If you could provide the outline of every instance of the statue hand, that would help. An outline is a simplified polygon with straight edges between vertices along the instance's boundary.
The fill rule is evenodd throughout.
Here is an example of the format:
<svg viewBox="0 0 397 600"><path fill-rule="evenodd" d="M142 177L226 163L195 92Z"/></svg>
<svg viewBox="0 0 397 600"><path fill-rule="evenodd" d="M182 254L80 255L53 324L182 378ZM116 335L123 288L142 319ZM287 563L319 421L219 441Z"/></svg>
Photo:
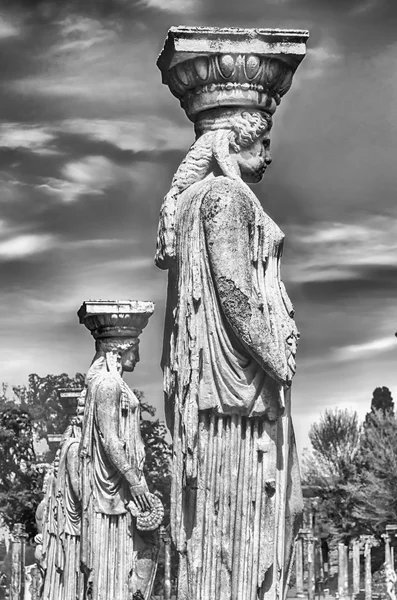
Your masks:
<svg viewBox="0 0 397 600"><path fill-rule="evenodd" d="M150 495L148 491L144 493L134 496L132 500L128 503L127 507L130 512L133 516L137 516L141 513L146 512L151 510L151 506Z"/></svg>

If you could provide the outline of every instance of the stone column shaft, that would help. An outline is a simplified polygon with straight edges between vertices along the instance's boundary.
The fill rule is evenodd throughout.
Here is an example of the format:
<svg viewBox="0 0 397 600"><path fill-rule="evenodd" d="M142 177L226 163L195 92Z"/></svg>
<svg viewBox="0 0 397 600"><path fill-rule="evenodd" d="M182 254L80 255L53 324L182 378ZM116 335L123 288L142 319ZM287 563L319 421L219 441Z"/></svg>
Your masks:
<svg viewBox="0 0 397 600"><path fill-rule="evenodd" d="M360 590L360 543L358 539L354 539L352 544L353 558L353 595L355 596L359 594Z"/></svg>
<svg viewBox="0 0 397 600"><path fill-rule="evenodd" d="M308 596L309 600L313 600L315 593L315 583L314 560L314 548L315 538L309 535L308 542Z"/></svg>
<svg viewBox="0 0 397 600"><path fill-rule="evenodd" d="M297 597L305 597L303 590L303 563L304 559L303 552L303 539L299 536L296 543L296 556L295 560L296 570L296 593Z"/></svg>
<svg viewBox="0 0 397 600"><path fill-rule="evenodd" d="M24 600L25 588L25 537L26 539L25 526L22 524L15 524L12 536L11 549L12 562L11 569L10 600Z"/></svg>
<svg viewBox="0 0 397 600"><path fill-rule="evenodd" d="M338 543L338 586L339 599L346 598L347 582L347 556L346 547L344 543Z"/></svg>
<svg viewBox="0 0 397 600"><path fill-rule="evenodd" d="M368 538L365 542L365 552L364 550L365 558L365 600L371 600L372 592L372 582L371 559L371 544Z"/></svg>

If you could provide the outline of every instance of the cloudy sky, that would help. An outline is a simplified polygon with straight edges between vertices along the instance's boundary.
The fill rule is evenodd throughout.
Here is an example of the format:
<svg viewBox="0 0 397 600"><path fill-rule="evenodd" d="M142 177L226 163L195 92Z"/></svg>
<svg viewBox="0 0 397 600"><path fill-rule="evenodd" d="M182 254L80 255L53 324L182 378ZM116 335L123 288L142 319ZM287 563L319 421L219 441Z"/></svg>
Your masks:
<svg viewBox="0 0 397 600"><path fill-rule="evenodd" d="M162 417L161 371L159 367L167 276L152 265L159 208L175 170L193 138L192 126L162 81L155 63L170 25L297 27L311 30L307 56L299 68L293 86L276 113L273 131L273 163L262 183L254 188L265 208L287 234L282 275L295 306L301 337L293 398L299 449L307 445L309 425L328 407L351 407L365 415L375 386L387 385L397 399L397 212L397 3L393 0L87 0L71 1L0 0L0 381L23 384L31 371L39 374L86 371L93 354L93 343L88 331L78 324L76 313L83 300L118 298L155 300L157 309L141 339L141 362L129 383L144 390Z"/></svg>

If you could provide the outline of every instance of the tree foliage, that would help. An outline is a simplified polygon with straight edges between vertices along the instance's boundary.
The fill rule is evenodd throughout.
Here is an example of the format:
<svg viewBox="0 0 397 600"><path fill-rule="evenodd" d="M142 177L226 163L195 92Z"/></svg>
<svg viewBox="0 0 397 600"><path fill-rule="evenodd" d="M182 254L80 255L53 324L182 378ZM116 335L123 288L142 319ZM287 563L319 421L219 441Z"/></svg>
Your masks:
<svg viewBox="0 0 397 600"><path fill-rule="evenodd" d="M0 410L0 511L5 523L12 529L14 524L18 522L25 524L29 537L33 537L35 533L35 525L34 516L36 508L41 499L42 493L42 474L36 467L36 457L33 444L33 429L30 415L20 407L11 405Z"/></svg>
<svg viewBox="0 0 397 600"><path fill-rule="evenodd" d="M384 387L374 389L370 411L361 427L356 413L340 410L326 411L319 421L312 426L309 435L312 449L305 455L303 463L303 482L315 489L318 499L318 517L327 533L347 542L353 536L369 533L379 536L385 531L386 524L397 522L397 422L394 412L394 402L389 389Z"/></svg>
<svg viewBox="0 0 397 600"><path fill-rule="evenodd" d="M357 526L351 514L350 497L345 487L355 470L355 459L359 450L359 445L361 429L357 413L346 409L338 409L326 410L318 423L314 423L309 432L309 438L311 442L311 451L305 453L303 463L303 483L311 487L320 500L317 504L317 523L321 523L322 535L331 535L336 539L348 539Z"/></svg>
<svg viewBox="0 0 397 600"><path fill-rule="evenodd" d="M351 499L353 515L361 525L361 530L367 529L369 533L380 535L385 532L386 523L397 523L397 420L391 411L379 409L371 412L371 419L367 423L362 436L360 446L360 452L356 462L356 469L353 478L347 482L345 488Z"/></svg>
<svg viewBox="0 0 397 600"><path fill-rule="evenodd" d="M312 448L311 454L305 459L307 476L321 481L328 486L343 480L351 470L354 463L354 459L358 451L361 428L357 413L346 409L338 409L332 410L326 410L319 422L312 425L309 432L309 437Z"/></svg>
<svg viewBox="0 0 397 600"><path fill-rule="evenodd" d="M372 417L378 413L378 410L382 412L383 416L390 415L390 416L394 415L394 402L390 390L386 387L379 387L374 390L373 395L371 402L371 410L366 416L364 426L371 422Z"/></svg>
<svg viewBox="0 0 397 600"><path fill-rule="evenodd" d="M43 377L36 374L30 374L28 378L28 385L13 386L13 390L14 394L21 407L29 413L32 419L34 432L38 439L48 438L48 434L63 432L67 424L67 417L59 401L58 392L59 388L74 387L84 387L85 374L77 373L73 378L64 373L58 375L54 375L50 374Z"/></svg>

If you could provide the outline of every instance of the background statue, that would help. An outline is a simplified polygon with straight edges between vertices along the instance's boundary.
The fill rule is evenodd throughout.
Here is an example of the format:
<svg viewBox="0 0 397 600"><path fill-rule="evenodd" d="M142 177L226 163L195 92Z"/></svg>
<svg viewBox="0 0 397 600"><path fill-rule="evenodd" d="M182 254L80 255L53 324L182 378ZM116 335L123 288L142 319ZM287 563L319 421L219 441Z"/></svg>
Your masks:
<svg viewBox="0 0 397 600"><path fill-rule="evenodd" d="M395 586L397 581L397 577L392 564L388 560L384 564L385 573L386 587L386 592L388 600L396 600L396 593Z"/></svg>
<svg viewBox="0 0 397 600"><path fill-rule="evenodd" d="M85 390L82 390L78 402L77 415L73 417L63 435L52 471L46 477L46 492L43 500L36 512L36 518L39 534L36 538L36 558L43 571L44 580L40 596L41 600L76 600L79 595L79 589L82 583L80 573L80 545L81 505L79 475L79 447L81 435L82 416L84 412Z"/></svg>
<svg viewBox="0 0 397 600"><path fill-rule="evenodd" d="M293 308L279 276L284 234L267 214L247 184L260 181L270 161L270 133L274 109L291 84L293 68L265 55L271 50L264 33L264 55L243 54L241 39L246 35L248 49L260 36L257 30L217 30L210 28L173 28L158 63L164 78L195 125L196 140L176 172L161 210L156 259L157 266L169 270L169 279L163 355L164 385L167 423L173 435L173 460L171 513L172 537L179 554L178 600L251 600L284 597L294 540L300 524L302 501L298 464L290 413L290 384L295 371L295 357L298 334L293 317ZM239 38L239 54L221 54L223 42L232 49L233 35Z"/></svg>
<svg viewBox="0 0 397 600"><path fill-rule="evenodd" d="M52 597L52 590L58 589L57 583L59 579L55 566L57 546L56 499L56 480L59 466L60 450L57 450L54 460L44 479L43 488L44 496L36 511L36 524L38 533L35 539L36 544L35 553L35 557L41 573L42 578L41 593L40 597L47 600Z"/></svg>
<svg viewBox="0 0 397 600"><path fill-rule="evenodd" d="M153 311L153 304L144 302L118 303L90 302L83 305L79 312L80 319L92 332L96 340L96 353L86 378L87 392L82 439L80 448L82 497L81 560L84 573L84 585L81 599L104 600L131 600L139 597L149 599L156 569L158 548L157 536L150 533L160 526L163 514L162 504L157 497L149 493L143 472L145 455L140 433L140 416L139 401L123 379L123 371L133 371L138 358L138 337Z"/></svg>

